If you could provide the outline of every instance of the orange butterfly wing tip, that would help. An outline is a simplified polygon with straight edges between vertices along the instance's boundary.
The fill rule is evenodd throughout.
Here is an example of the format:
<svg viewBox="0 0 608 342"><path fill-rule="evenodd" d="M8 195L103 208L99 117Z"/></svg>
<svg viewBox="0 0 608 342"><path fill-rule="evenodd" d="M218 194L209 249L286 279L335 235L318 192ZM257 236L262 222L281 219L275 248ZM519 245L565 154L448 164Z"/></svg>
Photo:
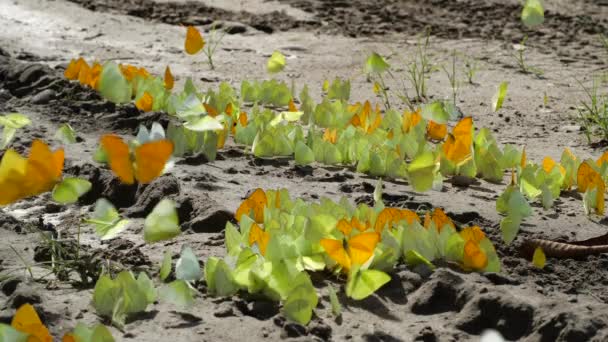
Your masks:
<svg viewBox="0 0 608 342"><path fill-rule="evenodd" d="M329 257L346 270L349 270L351 266L351 260L343 246L343 242L341 240L329 239L322 239L318 242L324 250L325 250Z"/></svg>
<svg viewBox="0 0 608 342"><path fill-rule="evenodd" d="M173 143L168 140L164 139L146 143L136 148L135 151L136 177L139 182L145 184L149 183L161 175L165 167L166 162L169 160L173 152Z"/></svg>
<svg viewBox="0 0 608 342"><path fill-rule="evenodd" d="M106 153L109 161L110 168L124 184L132 184L135 182L135 178L132 161L131 162L129 147L118 135L108 134L101 137L100 141L102 147Z"/></svg>
<svg viewBox="0 0 608 342"><path fill-rule="evenodd" d="M369 232L365 233L362 233L354 236L348 240L348 253L352 263L353 264L363 265L366 262L371 258L377 245L380 240L380 234L375 232Z"/></svg>
<svg viewBox="0 0 608 342"><path fill-rule="evenodd" d="M188 26L187 31L185 43L185 50L187 53L192 55L197 53L203 48L205 43L199 31L193 26Z"/></svg>

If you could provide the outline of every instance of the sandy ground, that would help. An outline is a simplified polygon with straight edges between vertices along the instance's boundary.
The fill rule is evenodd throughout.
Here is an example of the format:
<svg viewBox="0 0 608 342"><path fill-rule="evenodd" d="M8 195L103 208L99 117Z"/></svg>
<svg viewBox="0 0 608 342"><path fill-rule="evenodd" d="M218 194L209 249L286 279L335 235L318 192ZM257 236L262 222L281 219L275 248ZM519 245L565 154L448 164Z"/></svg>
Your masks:
<svg viewBox="0 0 608 342"><path fill-rule="evenodd" d="M177 253L181 246L173 242L163 246L144 246L141 235L142 219L164 194L194 207L182 215L187 229L178 242L190 244L202 261L212 255L223 255L223 224L250 189L287 187L292 195L312 200L325 196L335 199L346 195L351 201L370 201L375 180L348 170L327 169L320 165L304 172L294 166L293 161L266 162L255 159L231 143L213 164L188 159L147 188L120 187L108 172L89 161L100 134L110 131L133 135L138 123L150 123L163 115L140 115L130 106L114 107L91 93L61 79L61 70L73 56L104 60L113 59L143 66L158 74L169 64L180 83L192 75L200 87L212 87L225 80L238 87L242 80L266 78L264 63L273 50L280 50L288 56L288 68L282 79L294 78L298 89L308 83L316 100L320 99L322 81L335 76L352 79L352 101L376 100L362 71L364 59L371 51L411 58L417 36L425 25L432 26L431 60L439 66L446 63L453 49L473 59L480 66L473 85L463 84L458 95L460 110L474 118L477 127L493 128L498 142L525 145L529 158L539 162L546 154L558 160L565 146L581 157L598 157L604 150L589 147L573 120L574 108L584 95L576 80L589 84L592 76L607 70L608 52L600 46L597 33L606 32L607 6L600 1L563 2L548 5L547 23L539 32L526 32L517 21L517 1L435 1L422 4L412 1L288 1L152 1L85 0L63 1L18 0L0 2L0 47L13 57L0 59L0 111L21 111L35 121L14 144L22 151L33 137L49 138L61 123L70 121L83 141L68 148L67 173L87 176L94 182L94 191L77 206L47 206L48 196L24 201L0 211L0 228L4 237L0 247L0 270L21 266L8 244L32 259L41 240L37 234L24 234L25 228L41 221L70 237L77 231L77 222L99 195L115 200L126 215L136 218L136 224L118 240L101 246L91 231L85 230L81 242L101 259L109 257L132 268L155 272L165 247ZM474 340L485 327L499 329L509 340L552 341L606 340L608 332L608 257L589 257L582 260L549 260L549 266L540 272L518 255L516 246L505 247L500 240L495 201L506 185L480 182L464 189L446 184L441 192L415 193L404 183L386 182L386 204L416 208L422 205L444 207L457 222L481 224L496 243L505 269L501 275L464 274L442 267L431 275L401 269L378 295L359 303L341 297L345 310L342 321L332 320L324 283L315 284L323 296L313 321L306 329L285 322L276 305L237 297L222 300L204 296L187 312L158 303L127 326L125 334L113 329L119 340L150 341L171 338L176 341L255 340L295 337L302 340L427 341ZM0 295L0 321L8 321L23 298L34 300L53 333L60 335L79 321L90 323L99 321L90 303L92 289L76 289L62 282L29 282L23 272L24 280L2 288ZM536 206L534 216L526 220L521 236L568 240L588 238L606 233L606 220L591 221L585 216L580 196L565 193L550 211ZM182 52L184 29L177 23L192 23L207 29L216 21L241 33L227 34L216 56L216 71ZM528 63L543 70L543 77L520 73L515 66L512 44L529 33ZM443 99L451 94L447 76L436 70L429 81L429 95ZM508 99L498 114L491 111L491 99L501 81L509 81ZM54 91L51 101L34 101L45 87ZM400 61L396 56L389 61L398 69ZM46 273L43 268L34 268L38 275ZM542 106L545 93L550 105Z"/></svg>

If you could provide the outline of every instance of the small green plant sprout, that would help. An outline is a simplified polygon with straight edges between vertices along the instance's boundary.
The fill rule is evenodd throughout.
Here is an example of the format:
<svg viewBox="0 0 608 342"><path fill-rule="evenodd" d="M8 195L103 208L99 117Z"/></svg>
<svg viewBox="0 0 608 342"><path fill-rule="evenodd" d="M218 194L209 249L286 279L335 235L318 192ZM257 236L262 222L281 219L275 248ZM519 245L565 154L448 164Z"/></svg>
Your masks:
<svg viewBox="0 0 608 342"><path fill-rule="evenodd" d="M286 64L286 58L282 53L278 51L274 51L270 58L268 59L267 66L267 70L269 74L275 74L280 72L285 68Z"/></svg>
<svg viewBox="0 0 608 342"><path fill-rule="evenodd" d="M602 34L600 34L599 37L601 43L605 50L606 54L606 62L608 65L608 38L606 35ZM604 75L605 78L608 77L607 75Z"/></svg>
<svg viewBox="0 0 608 342"><path fill-rule="evenodd" d="M214 23L211 28L210 34L209 35L207 47L203 51L207 57L208 63L211 69L214 70L215 66L213 61L213 57L220 43L221 43L227 32L226 30L223 30L218 34L215 23Z"/></svg>
<svg viewBox="0 0 608 342"><path fill-rule="evenodd" d="M477 62L474 58L470 57L466 57L464 66L465 70L465 74L467 78L467 82L472 85L475 84L474 79L475 76L479 70L479 67Z"/></svg>
<svg viewBox="0 0 608 342"><path fill-rule="evenodd" d="M507 81L501 83L498 87L497 91L492 100L492 108L494 112L498 111L502 106L507 93L508 83Z"/></svg>
<svg viewBox="0 0 608 342"><path fill-rule="evenodd" d="M414 57L412 61L406 64L406 78L402 80L402 92L398 96L412 111L416 111L416 103L425 102L427 98L427 86L426 82L430 74L434 69L429 57L430 37L430 29L427 29L422 36L418 38ZM406 81L408 81L415 94L414 98L410 97Z"/></svg>
<svg viewBox="0 0 608 342"><path fill-rule="evenodd" d="M526 42L527 44L528 37L526 34L522 40L521 40L519 44L514 44L512 48L516 51L512 55L515 60L520 71L525 74L529 74L531 73L539 77L543 74L543 71L537 68L528 65L526 60L525 53L527 49Z"/></svg>
<svg viewBox="0 0 608 342"><path fill-rule="evenodd" d="M0 127L2 127L2 139L0 143L0 149L4 149L9 146L17 131L18 130L26 126L31 125L31 120L26 116L22 114L18 113L8 113L10 114L0 115Z"/></svg>
<svg viewBox="0 0 608 342"><path fill-rule="evenodd" d="M608 94L599 92L599 82L596 77L591 88L585 87L582 82L578 81L586 96L577 108L578 115L577 119L583 128L588 142L590 143L594 135L602 139L608 139Z"/></svg>
<svg viewBox="0 0 608 342"><path fill-rule="evenodd" d="M549 106L549 96L548 96L546 91L544 92L543 101L543 108L548 108Z"/></svg>
<svg viewBox="0 0 608 342"><path fill-rule="evenodd" d="M390 101L388 95L388 91L383 74L388 73L390 74L390 66L381 55L375 52L372 52L366 61L364 70L368 77L374 84L374 92L381 95L384 103L385 109L387 110L391 108Z"/></svg>
<svg viewBox="0 0 608 342"><path fill-rule="evenodd" d="M451 66L447 69L445 65L441 66L446 75L449 81L451 88L452 94L452 98L451 98L453 106L456 107L456 103L458 92L459 86L459 82L457 78L456 64L457 58L456 54L456 50L452 51Z"/></svg>

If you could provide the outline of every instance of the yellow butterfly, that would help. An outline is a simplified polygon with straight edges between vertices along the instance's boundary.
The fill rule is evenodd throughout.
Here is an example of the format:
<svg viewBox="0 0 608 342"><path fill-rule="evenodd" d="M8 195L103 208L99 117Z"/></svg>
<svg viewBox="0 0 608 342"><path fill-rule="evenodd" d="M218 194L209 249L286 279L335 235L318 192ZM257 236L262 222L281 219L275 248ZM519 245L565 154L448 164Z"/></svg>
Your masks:
<svg viewBox="0 0 608 342"><path fill-rule="evenodd" d="M407 209L389 208L384 208L378 215L374 225L374 229L377 233L381 233L384 227L388 225L387 229L392 229L393 226L400 221L405 220L408 224L412 224L414 222L420 222L420 218L416 213L412 211Z"/></svg>
<svg viewBox="0 0 608 342"><path fill-rule="evenodd" d="M257 223L263 223L264 219L264 208L268 205L268 201L264 190L257 188L246 200L241 203L235 214L236 220L240 222L242 215L249 215L252 210L254 215L253 219Z"/></svg>
<svg viewBox="0 0 608 342"><path fill-rule="evenodd" d="M326 239L321 239L320 244L324 249L330 258L343 268L344 271L348 272L353 265L363 265L373 256L375 248L380 240L380 234L373 232L368 232L355 235L348 240L346 249L344 245L344 240Z"/></svg>
<svg viewBox="0 0 608 342"><path fill-rule="evenodd" d="M0 205L6 205L27 197L37 195L44 192L50 191L56 183L60 180L65 157L63 149L58 149L53 153L45 143L39 140L34 140L30 152L29 157L26 159L11 149L7 150L0 161L0 201Z"/></svg>

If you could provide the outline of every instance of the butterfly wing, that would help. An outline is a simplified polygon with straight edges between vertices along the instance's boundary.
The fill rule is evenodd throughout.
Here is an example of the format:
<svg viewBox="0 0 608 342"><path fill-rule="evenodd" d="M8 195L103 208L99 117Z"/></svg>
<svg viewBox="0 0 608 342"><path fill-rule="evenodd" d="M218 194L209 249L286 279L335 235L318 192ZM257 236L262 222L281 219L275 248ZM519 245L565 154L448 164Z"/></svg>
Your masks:
<svg viewBox="0 0 608 342"><path fill-rule="evenodd" d="M356 235L348 240L348 253L352 264L356 264L361 265L365 264L372 256L377 245L380 240L380 234L373 232L369 232Z"/></svg>
<svg viewBox="0 0 608 342"><path fill-rule="evenodd" d="M472 240L468 240L465 244L464 248L463 259L463 263L465 267L470 269L481 270L485 268L488 263L488 259L486 253L481 249L477 243Z"/></svg>
<svg viewBox="0 0 608 342"><path fill-rule="evenodd" d="M344 236L348 237L353 229L353 227L349 222L344 219L340 219L337 224L336 229L337 229L344 234Z"/></svg>
<svg viewBox="0 0 608 342"><path fill-rule="evenodd" d="M108 157L110 168L118 177L123 183L129 184L133 184L135 180L134 175L133 164L130 157L129 147L121 138L115 135L109 134L101 137L101 144Z"/></svg>
<svg viewBox="0 0 608 342"><path fill-rule="evenodd" d="M254 212L254 218L255 222L259 223L263 223L264 219L264 208L268 205L268 201L265 192L261 188L257 188L248 199L250 202L251 208Z"/></svg>
<svg viewBox="0 0 608 342"><path fill-rule="evenodd" d="M165 88L169 90L173 89L174 85L174 78L172 74L169 66L167 66L165 70L164 79L164 84Z"/></svg>
<svg viewBox="0 0 608 342"><path fill-rule="evenodd" d="M200 33L196 28L192 26L188 26L187 31L185 43L185 50L187 53L192 55L197 53L204 47L205 43Z"/></svg>
<svg viewBox="0 0 608 342"><path fill-rule="evenodd" d="M53 339L48 330L42 323L33 306L29 304L24 304L16 312L11 323L12 327L19 331L30 335L27 341L52 342Z"/></svg>
<svg viewBox="0 0 608 342"><path fill-rule="evenodd" d="M260 251L263 256L265 255L268 242L270 238L270 234L259 227L259 225L254 223L251 227L248 241L250 246L257 242Z"/></svg>
<svg viewBox="0 0 608 342"><path fill-rule="evenodd" d="M27 160L20 155L16 151L9 149L4 154L0 163L0 190L0 205L4 205L12 203L28 195L24 185L26 178Z"/></svg>
<svg viewBox="0 0 608 342"><path fill-rule="evenodd" d="M345 270L349 270L351 266L351 260L343 246L342 240L328 239L321 239L319 243L324 249L330 258L345 269Z"/></svg>
<svg viewBox="0 0 608 342"><path fill-rule="evenodd" d="M34 140L30 152L27 162L26 177L27 186L29 194L33 195L48 191L53 187L60 177L63 166L64 156L63 149L57 150L54 154L45 143L39 140Z"/></svg>
<svg viewBox="0 0 608 342"><path fill-rule="evenodd" d="M168 140L164 139L162 140L158 140L146 143L136 148L135 153L136 173L136 177L139 182L146 184L151 182L162 174L166 163L170 158L173 152L173 143Z"/></svg>

